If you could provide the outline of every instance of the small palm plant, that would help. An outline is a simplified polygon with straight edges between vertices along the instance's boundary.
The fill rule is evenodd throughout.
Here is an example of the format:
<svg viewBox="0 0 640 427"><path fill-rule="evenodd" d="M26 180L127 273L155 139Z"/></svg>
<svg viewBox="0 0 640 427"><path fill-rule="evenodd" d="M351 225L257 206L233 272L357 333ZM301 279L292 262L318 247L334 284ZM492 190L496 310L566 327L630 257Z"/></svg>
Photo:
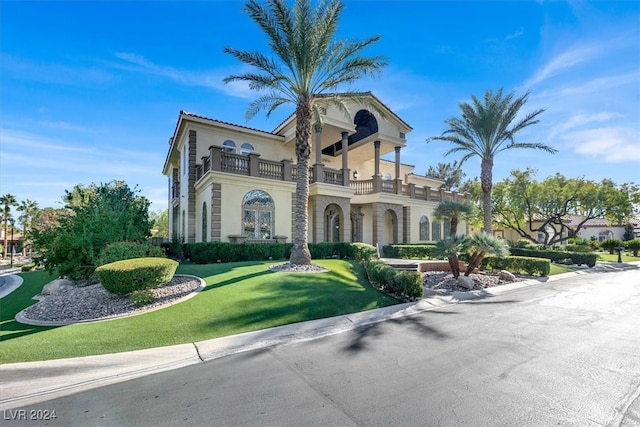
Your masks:
<svg viewBox="0 0 640 427"><path fill-rule="evenodd" d="M466 270L463 276L469 276L481 263L485 256L489 255L504 256L508 255L508 245L504 240L489 234L483 232L472 235L465 244L465 248L470 255L470 260Z"/></svg>
<svg viewBox="0 0 640 427"><path fill-rule="evenodd" d="M446 257L448 261L453 277L457 279L460 274L460 268L458 254L464 251L470 240L469 236L463 235L451 235L437 242L436 247L436 255L439 257Z"/></svg>

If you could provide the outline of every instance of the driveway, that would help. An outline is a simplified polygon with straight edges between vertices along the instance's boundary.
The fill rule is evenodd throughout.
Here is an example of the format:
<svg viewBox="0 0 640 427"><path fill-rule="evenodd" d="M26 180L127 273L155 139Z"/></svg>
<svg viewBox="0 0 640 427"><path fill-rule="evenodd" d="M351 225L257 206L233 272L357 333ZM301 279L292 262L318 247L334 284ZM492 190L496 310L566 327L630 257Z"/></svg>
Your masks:
<svg viewBox="0 0 640 427"><path fill-rule="evenodd" d="M49 425L216 425L279 426L335 425L388 426L638 426L640 421L640 270L578 275L538 286L521 288L499 296L454 304L320 339L250 351L183 368L104 387L4 412L3 425L28 425L37 423L6 418L55 411L56 418L45 422Z"/></svg>

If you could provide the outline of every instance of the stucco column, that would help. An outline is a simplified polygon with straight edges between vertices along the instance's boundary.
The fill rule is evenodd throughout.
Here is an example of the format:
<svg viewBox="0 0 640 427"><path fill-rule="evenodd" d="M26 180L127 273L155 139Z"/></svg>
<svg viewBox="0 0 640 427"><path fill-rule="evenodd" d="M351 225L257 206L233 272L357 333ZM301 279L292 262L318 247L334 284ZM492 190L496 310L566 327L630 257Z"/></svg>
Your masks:
<svg viewBox="0 0 640 427"><path fill-rule="evenodd" d="M324 182L324 166L322 163L322 127L316 124L315 129L315 163L313 166L313 173L315 178L315 182Z"/></svg>
<svg viewBox="0 0 640 427"><path fill-rule="evenodd" d="M374 163L373 190L376 194L382 191L382 187L381 180L382 182L380 171L380 150L381 142L378 140L374 142Z"/></svg>
<svg viewBox="0 0 640 427"><path fill-rule="evenodd" d="M342 162L343 182L343 186L349 186L350 175L349 177L350 171L348 167L348 151L349 153L348 144L348 132L344 131L341 133L342 139Z"/></svg>
<svg viewBox="0 0 640 427"><path fill-rule="evenodd" d="M318 125L316 125L314 129L315 131L315 164L322 164L322 127Z"/></svg>
<svg viewBox="0 0 640 427"><path fill-rule="evenodd" d="M395 148L394 146L395 154L395 182L396 194L402 194L402 182L400 176L400 151L401 147L400 146L396 146Z"/></svg>
<svg viewBox="0 0 640 427"><path fill-rule="evenodd" d="M380 151L381 143L379 140L375 140L377 141L374 141L374 166L375 164L374 175L377 175L376 176L380 175Z"/></svg>

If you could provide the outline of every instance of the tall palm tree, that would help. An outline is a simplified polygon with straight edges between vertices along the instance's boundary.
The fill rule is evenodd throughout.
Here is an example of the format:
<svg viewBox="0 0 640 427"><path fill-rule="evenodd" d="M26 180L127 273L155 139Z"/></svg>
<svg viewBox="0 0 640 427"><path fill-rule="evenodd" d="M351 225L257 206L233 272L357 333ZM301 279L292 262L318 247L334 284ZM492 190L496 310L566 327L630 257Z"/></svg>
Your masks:
<svg viewBox="0 0 640 427"><path fill-rule="evenodd" d="M10 209L13 206L17 205L17 201L15 196L11 194L6 194L0 197L0 205L2 205L3 212L4 238L3 254L3 258L6 258L8 237L7 230L8 232L8 225L10 218L11 214Z"/></svg>
<svg viewBox="0 0 640 427"><path fill-rule="evenodd" d="M376 76L386 64L382 56L366 57L358 55L363 49L380 39L376 36L363 41L335 40L339 15L344 8L340 0L320 0L313 9L310 0L297 0L290 11L284 0L267 0L264 5L256 0L249 0L244 9L267 35L274 58L269 58L261 53L241 51L228 47L224 50L244 63L253 66L258 71L228 76L223 82L242 81L248 82L251 90L267 91L250 104L246 117L251 118L264 108L268 116L278 107L284 104L295 105L296 129L295 151L297 160L294 243L290 259L291 264L311 264L311 256L308 247L308 226L309 166L311 151L312 126L319 123L321 110L318 106L320 102L334 101L340 105L340 98L336 95L332 96L331 92L366 75Z"/></svg>
<svg viewBox="0 0 640 427"><path fill-rule="evenodd" d="M18 211L22 212L19 218L22 224L23 228L23 244L22 242L23 255L26 255L26 251L28 240L32 226L33 221L35 217L39 211L38 202L28 199L25 200L21 201L17 209Z"/></svg>
<svg viewBox="0 0 640 427"><path fill-rule="evenodd" d="M458 104L463 117L452 117L445 120L448 127L440 136L431 137L427 139L427 143L435 140L448 141L454 145L445 155L460 152L465 154L459 162L463 163L470 158L477 156L481 159L481 183L483 194L483 232L492 233L492 208L491 204L492 174L495 156L502 151L519 148L537 149L553 153L558 152L554 148L541 143L519 142L515 140L516 134L525 128L539 122L538 116L546 110L540 109L527 113L522 118L518 117L521 109L527 101L529 94L528 90L523 96L515 98L513 93L504 96L502 87L495 94L490 90L486 90L483 102L472 95L472 105L465 102Z"/></svg>

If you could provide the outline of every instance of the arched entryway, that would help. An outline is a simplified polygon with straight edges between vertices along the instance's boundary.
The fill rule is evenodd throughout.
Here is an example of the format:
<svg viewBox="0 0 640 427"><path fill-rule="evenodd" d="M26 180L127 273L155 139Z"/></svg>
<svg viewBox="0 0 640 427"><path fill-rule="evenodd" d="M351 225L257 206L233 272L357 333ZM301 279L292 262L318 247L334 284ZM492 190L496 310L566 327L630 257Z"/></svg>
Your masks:
<svg viewBox="0 0 640 427"><path fill-rule="evenodd" d="M398 243L398 219L397 215L395 211L388 209L390 210L385 211L383 219L383 245Z"/></svg>
<svg viewBox="0 0 640 427"><path fill-rule="evenodd" d="M330 204L325 208L324 215L324 226L325 232L324 241L329 242L334 242L343 241L342 237L343 233L343 218L344 218L342 210L337 204Z"/></svg>

